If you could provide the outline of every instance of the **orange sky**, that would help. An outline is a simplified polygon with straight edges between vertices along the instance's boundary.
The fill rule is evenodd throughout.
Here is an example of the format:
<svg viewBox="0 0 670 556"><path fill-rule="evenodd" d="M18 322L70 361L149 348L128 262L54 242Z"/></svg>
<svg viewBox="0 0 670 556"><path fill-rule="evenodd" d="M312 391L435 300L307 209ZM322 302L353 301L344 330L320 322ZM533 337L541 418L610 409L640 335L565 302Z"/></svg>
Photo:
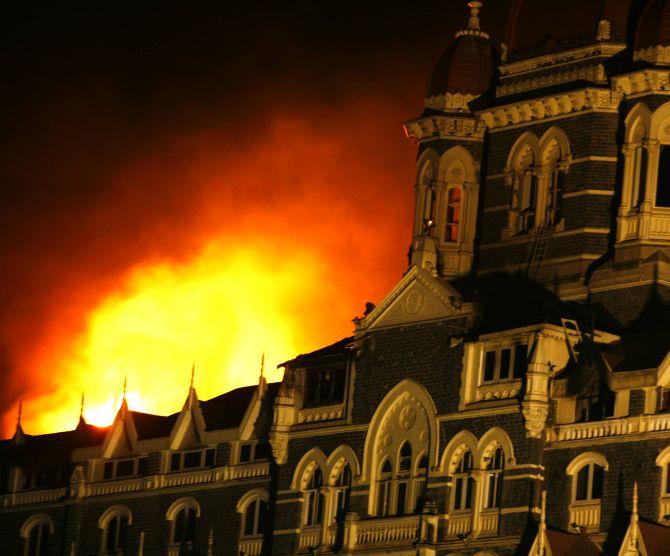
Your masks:
<svg viewBox="0 0 670 556"><path fill-rule="evenodd" d="M57 277L41 302L42 319L37 329L16 321L10 357L20 362L13 371L22 389L24 430L34 433L66 429L76 423L81 392L86 391L86 419L97 424L109 423L117 409L124 376L128 376L129 401L133 409L162 413L177 412L185 398L192 364L196 364L196 386L202 399L257 380L261 353L265 351L269 378L281 379L275 365L293 356L337 340L352 332L351 319L362 312L366 300L379 301L404 270L411 221L414 147L402 137L401 127L406 107L379 96L350 100L336 107L316 105L293 113L275 114L252 134L235 136L226 122L177 136L167 135L118 167L94 205L78 218L70 233L91 244L84 259L60 269L45 256L40 269ZM16 406L5 415L5 435L13 431Z"/></svg>

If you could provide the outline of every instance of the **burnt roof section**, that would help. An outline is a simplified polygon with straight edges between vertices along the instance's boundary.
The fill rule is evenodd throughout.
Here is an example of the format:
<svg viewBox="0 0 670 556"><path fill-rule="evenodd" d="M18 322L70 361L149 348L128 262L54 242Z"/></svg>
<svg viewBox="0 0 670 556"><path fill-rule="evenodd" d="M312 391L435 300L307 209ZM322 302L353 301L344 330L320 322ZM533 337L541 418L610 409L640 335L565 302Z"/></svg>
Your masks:
<svg viewBox="0 0 670 556"><path fill-rule="evenodd" d="M657 368L666 356L670 350L670 331L665 330L652 334L645 332L635 332L624 334L619 342L601 347L602 354L613 372L622 372Z"/></svg>
<svg viewBox="0 0 670 556"><path fill-rule="evenodd" d="M179 415L179 413L166 416L162 416L153 414L131 411L131 412L139 440L143 440L151 438L168 437Z"/></svg>
<svg viewBox="0 0 670 556"><path fill-rule="evenodd" d="M299 355L293 359L278 365L278 367L290 366L295 367L301 366L324 365L341 362L347 358L350 352L354 337L350 336L340 340L328 346L306 354Z"/></svg>
<svg viewBox="0 0 670 556"><path fill-rule="evenodd" d="M253 385L239 388L226 393L206 401L200 402L200 408L208 431L215 430L229 429L239 427L250 404L257 392L257 386ZM270 399L274 399L278 390L280 383L269 383L266 394Z"/></svg>

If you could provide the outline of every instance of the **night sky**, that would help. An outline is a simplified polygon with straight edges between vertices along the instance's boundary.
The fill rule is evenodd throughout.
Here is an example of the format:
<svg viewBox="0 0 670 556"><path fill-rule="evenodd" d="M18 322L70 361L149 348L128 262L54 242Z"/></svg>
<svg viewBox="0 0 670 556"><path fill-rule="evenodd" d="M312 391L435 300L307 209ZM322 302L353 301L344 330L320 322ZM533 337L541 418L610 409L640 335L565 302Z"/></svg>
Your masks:
<svg viewBox="0 0 670 556"><path fill-rule="evenodd" d="M112 292L123 292L128 271L146 264L187 262L208 237L224 238L225 245L264 246L274 252L306 250L321 257L328 273L340 276L329 291L338 297L347 318L369 298L378 302L403 272L411 224L414 146L403 137L401 123L421 114L425 81L434 60L468 19L464 1L444 0L398 4L376 2L196 3L112 2L81 8L63 4L3 6L0 54L4 80L0 92L0 181L3 199L0 207L0 365L3 383L0 400L13 416L18 398L24 398L28 420L55 404L70 404L91 381L67 370L74 355L72 344L86 330L88 314ZM299 347L311 348L351 329L349 318L305 337ZM483 27L494 35L503 28L504 2L484 2ZM304 312L323 312L325 302L314 283L314 307L302 300ZM47 392L68 390L67 396L40 398ZM5 433L11 432L12 417L5 416Z"/></svg>

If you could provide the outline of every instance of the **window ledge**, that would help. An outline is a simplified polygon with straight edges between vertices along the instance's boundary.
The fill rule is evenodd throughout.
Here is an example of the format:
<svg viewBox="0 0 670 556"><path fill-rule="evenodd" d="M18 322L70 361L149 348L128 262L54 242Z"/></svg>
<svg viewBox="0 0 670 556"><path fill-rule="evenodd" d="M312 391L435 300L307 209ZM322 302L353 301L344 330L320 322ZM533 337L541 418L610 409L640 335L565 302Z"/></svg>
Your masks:
<svg viewBox="0 0 670 556"><path fill-rule="evenodd" d="M510 379L489 383L482 383L477 387L476 400L477 402L504 399L508 399L517 397L522 385L522 379Z"/></svg>
<svg viewBox="0 0 670 556"><path fill-rule="evenodd" d="M308 423L331 420L342 419L344 415L344 402L340 402L335 404L306 408L301 409L298 413L298 424Z"/></svg>

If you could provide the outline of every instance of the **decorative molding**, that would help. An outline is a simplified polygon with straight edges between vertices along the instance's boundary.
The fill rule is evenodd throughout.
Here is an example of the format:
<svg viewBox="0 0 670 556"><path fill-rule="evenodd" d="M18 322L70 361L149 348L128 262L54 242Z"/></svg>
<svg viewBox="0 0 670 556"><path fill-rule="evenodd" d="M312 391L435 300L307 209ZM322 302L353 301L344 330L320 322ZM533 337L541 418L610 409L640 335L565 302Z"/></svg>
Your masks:
<svg viewBox="0 0 670 556"><path fill-rule="evenodd" d="M301 409L298 413L298 424L340 419L343 418L344 410L344 404L338 404L340 405L314 408Z"/></svg>
<svg viewBox="0 0 670 556"><path fill-rule="evenodd" d="M470 112L469 105L470 102L478 97L477 95L457 93L448 93L431 96L425 99L425 106L432 109L450 112Z"/></svg>
<svg viewBox="0 0 670 556"><path fill-rule="evenodd" d="M670 72L666 70L656 69L646 69L635 72L615 77L611 80L614 90L627 96L644 93L658 93L670 91Z"/></svg>
<svg viewBox="0 0 670 556"><path fill-rule="evenodd" d="M555 72L547 73L523 79L505 82L497 87L497 95L504 96L554 86L561 84L580 80L601 83L607 83L607 75L603 64L593 64L595 65L582 66Z"/></svg>
<svg viewBox="0 0 670 556"><path fill-rule="evenodd" d="M514 125L545 120L558 116L578 114L595 111L616 113L622 98L621 92L602 89L590 88L501 106L479 112L479 116L489 129L495 129L506 128Z"/></svg>
<svg viewBox="0 0 670 556"><path fill-rule="evenodd" d="M482 122L471 116L464 117L450 116L432 116L409 121L404 126L405 134L411 140L418 143L422 141L438 139L450 139L473 140L483 141L485 131L485 127Z"/></svg>
<svg viewBox="0 0 670 556"><path fill-rule="evenodd" d="M609 419L605 421L578 423L559 425L547 428L547 442L565 442L585 440L590 442L597 438L603 438L620 437L628 435L657 433L670 431L670 414L662 414L646 415L616 419Z"/></svg>
<svg viewBox="0 0 670 556"><path fill-rule="evenodd" d="M534 71L543 70L549 67L555 67L576 62L590 58L601 57L610 57L625 49L625 45L619 43L602 42L561 52L548 54L501 65L500 70L503 79L512 76Z"/></svg>
<svg viewBox="0 0 670 556"><path fill-rule="evenodd" d="M670 64L670 46L657 45L655 46L651 46L647 48L636 50L633 55L634 61L640 61L657 64L666 65Z"/></svg>

